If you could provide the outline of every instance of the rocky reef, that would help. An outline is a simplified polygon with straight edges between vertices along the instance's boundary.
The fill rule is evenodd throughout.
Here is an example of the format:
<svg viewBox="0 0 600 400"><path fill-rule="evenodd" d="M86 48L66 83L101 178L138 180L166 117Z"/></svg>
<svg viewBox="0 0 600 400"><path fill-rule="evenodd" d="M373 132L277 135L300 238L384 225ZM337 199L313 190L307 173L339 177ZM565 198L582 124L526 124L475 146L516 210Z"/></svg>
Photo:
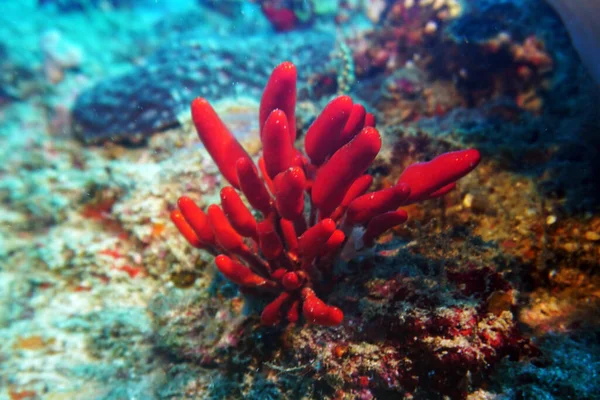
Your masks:
<svg viewBox="0 0 600 400"><path fill-rule="evenodd" d="M312 33L305 37L283 35L268 39L269 46L265 47L266 37L249 37L230 38L206 37L202 31L169 43L156 51L144 64L122 76L102 82L79 96L73 108L74 132L86 142L119 141L139 142L147 135L178 126L184 113L186 119L190 102L197 96L202 96L215 100L238 96L258 97L272 65L283 59L291 60L304 68L303 77L307 79L314 69L325 69L330 66L329 51L335 44L334 37L329 34Z"/></svg>

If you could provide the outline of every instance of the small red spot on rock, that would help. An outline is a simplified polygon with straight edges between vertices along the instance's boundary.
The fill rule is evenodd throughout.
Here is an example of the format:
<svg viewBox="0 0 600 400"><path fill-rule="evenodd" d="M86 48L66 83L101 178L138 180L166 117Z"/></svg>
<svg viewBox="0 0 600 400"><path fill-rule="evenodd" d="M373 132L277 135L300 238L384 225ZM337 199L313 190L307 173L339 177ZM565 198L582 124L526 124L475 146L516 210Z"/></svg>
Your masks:
<svg viewBox="0 0 600 400"><path fill-rule="evenodd" d="M9 395L11 400L23 400L37 398L37 394L35 391L31 390L23 390L21 391L9 391Z"/></svg>
<svg viewBox="0 0 600 400"><path fill-rule="evenodd" d="M361 388L368 388L369 386L369 381L370 381L369 377L362 375L363 376L359 376L358 381L359 379L359 384Z"/></svg>
<svg viewBox="0 0 600 400"><path fill-rule="evenodd" d="M105 255L109 256L113 258L120 258L124 256L117 250L106 249L99 252L100 255Z"/></svg>
<svg viewBox="0 0 600 400"><path fill-rule="evenodd" d="M511 240L506 240L502 242L502 247L504 247L506 249L512 249L516 247L517 245L517 243L515 241Z"/></svg>
<svg viewBox="0 0 600 400"><path fill-rule="evenodd" d="M118 269L127 273L130 277L130 278L134 278L143 273L143 268L141 267L126 265L123 266L118 268Z"/></svg>
<svg viewBox="0 0 600 400"><path fill-rule="evenodd" d="M333 352L336 357L339 358L343 357L347 352L348 348L348 346L344 345L336 345Z"/></svg>

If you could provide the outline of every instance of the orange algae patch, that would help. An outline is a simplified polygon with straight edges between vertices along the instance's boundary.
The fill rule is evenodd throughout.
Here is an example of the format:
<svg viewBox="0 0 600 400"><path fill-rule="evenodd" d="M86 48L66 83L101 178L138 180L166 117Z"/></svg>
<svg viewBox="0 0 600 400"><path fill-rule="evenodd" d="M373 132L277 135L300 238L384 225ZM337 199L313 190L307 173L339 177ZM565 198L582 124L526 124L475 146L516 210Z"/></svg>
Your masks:
<svg viewBox="0 0 600 400"><path fill-rule="evenodd" d="M122 266L117 268L118 270L126 272L130 277L130 278L134 278L141 274L143 274L145 270L144 269L143 267L139 266L124 265Z"/></svg>
<svg viewBox="0 0 600 400"><path fill-rule="evenodd" d="M501 244L502 246L505 250L512 249L516 247L517 247L517 243L513 240L511 239L507 239L509 240L504 240Z"/></svg>
<svg viewBox="0 0 600 400"><path fill-rule="evenodd" d="M107 199L104 199L97 202L86 204L82 207L81 213L83 217L94 220L101 220L106 219L108 215L111 211L114 204L116 200L111 198Z"/></svg>
<svg viewBox="0 0 600 400"><path fill-rule="evenodd" d="M27 390L15 391L9 390L9 395L11 400L21 400L32 399L37 397L37 393L36 392L32 390Z"/></svg>
<svg viewBox="0 0 600 400"><path fill-rule="evenodd" d="M32 335L34 336L23 337L19 337L13 345L13 349L28 350L40 350L44 348L48 345L53 343L55 340L53 339L45 340L42 336L38 335Z"/></svg>
<svg viewBox="0 0 600 400"><path fill-rule="evenodd" d="M520 312L519 317L520 321L541 334L552 332L570 332L577 329L600 326L600 278L573 268L564 267L555 274L550 274L550 287L536 289L530 296L530 304Z"/></svg>
<svg viewBox="0 0 600 400"><path fill-rule="evenodd" d="M492 293L487 300L487 311L494 314L494 315L499 316L505 311L509 311L514 306L515 302L515 296L513 290L507 291L503 291L499 290Z"/></svg>
<svg viewBox="0 0 600 400"><path fill-rule="evenodd" d="M347 354L348 350L348 346L346 345L336 345L333 350L333 355L334 353L335 357L340 358L344 357Z"/></svg>
<svg viewBox="0 0 600 400"><path fill-rule="evenodd" d="M158 237L164 232L165 228L165 224L163 223L155 223L152 225L152 229L151 234L152 238L156 238Z"/></svg>
<svg viewBox="0 0 600 400"><path fill-rule="evenodd" d="M114 258L122 258L123 256L119 251L115 249L116 250L108 249L104 249L106 250L101 250L98 254L102 255L106 255L111 257Z"/></svg>

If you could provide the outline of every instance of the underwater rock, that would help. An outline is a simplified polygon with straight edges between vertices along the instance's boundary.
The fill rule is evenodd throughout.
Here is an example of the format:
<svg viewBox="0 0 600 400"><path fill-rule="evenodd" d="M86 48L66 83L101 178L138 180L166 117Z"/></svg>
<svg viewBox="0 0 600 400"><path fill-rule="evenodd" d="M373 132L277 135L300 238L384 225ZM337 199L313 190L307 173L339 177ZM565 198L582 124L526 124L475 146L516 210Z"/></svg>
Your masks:
<svg viewBox="0 0 600 400"><path fill-rule="evenodd" d="M83 52L78 46L66 39L60 31L56 30L45 31L40 39L40 47L44 57L44 62L43 67L44 73L48 81L55 83L62 81L64 77L65 70L78 68L82 64L83 58Z"/></svg>
<svg viewBox="0 0 600 400"><path fill-rule="evenodd" d="M249 96L258 97L273 65L288 59L300 67L302 83L315 71L326 68L330 50L334 48L335 36L322 33L306 32L304 37L286 35L249 37L218 41L213 38L197 37L167 44L151 56L145 64L122 76L102 81L79 96L73 108L74 131L86 144L107 141L135 142L150 134L179 125L179 117L183 112L187 113L190 102L195 96L203 96L213 101L231 96Z"/></svg>
<svg viewBox="0 0 600 400"><path fill-rule="evenodd" d="M348 20L353 10L359 8L357 4L335 0L306 0L302 1L288 0L259 0L260 7L263 14L270 23L275 31L284 32L305 28L314 24L318 21L333 20L337 22L343 22Z"/></svg>
<svg viewBox="0 0 600 400"><path fill-rule="evenodd" d="M582 61L598 84L600 84L600 26L597 21L600 16L600 4L595 0L581 0L574 2L563 0L547 0L555 9L561 17L571 37L574 46L577 50Z"/></svg>
<svg viewBox="0 0 600 400"><path fill-rule="evenodd" d="M521 9L511 2L507 5L483 8L477 13L464 13L457 3L450 1L435 3L426 1L406 2L399 0L392 3L391 8L381 14L380 24L350 39L349 46L352 50L357 79L370 82L359 86L361 97L374 99L379 108L383 108L387 120L400 108L399 120L408 122L428 117L441 116L459 106L473 107L502 96L511 96L519 108L538 115L545 104L543 97L551 83L555 68L555 53L547 46L538 24L532 23L526 29L516 28L501 22L504 14L512 15ZM547 7L546 11L558 24L558 19Z"/></svg>
<svg viewBox="0 0 600 400"><path fill-rule="evenodd" d="M33 66L17 62L11 58L8 47L8 43L0 41L0 106L8 103L25 99L42 91L43 83Z"/></svg>
<svg viewBox="0 0 600 400"><path fill-rule="evenodd" d="M88 10L91 8L127 8L134 7L137 3L141 3L137 0L38 0L38 6L42 7L50 5L57 8L60 12L78 12Z"/></svg>

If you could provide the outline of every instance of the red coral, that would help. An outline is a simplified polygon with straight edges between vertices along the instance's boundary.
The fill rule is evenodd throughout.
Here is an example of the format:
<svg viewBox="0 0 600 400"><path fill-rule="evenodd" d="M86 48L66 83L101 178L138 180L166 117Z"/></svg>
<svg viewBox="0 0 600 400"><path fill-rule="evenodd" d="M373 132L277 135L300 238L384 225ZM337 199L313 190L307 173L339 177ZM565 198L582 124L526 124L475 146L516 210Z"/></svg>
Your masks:
<svg viewBox="0 0 600 400"><path fill-rule="evenodd" d="M192 115L198 134L223 175L234 186L222 188L221 207L211 204L206 214L189 198L181 197L171 219L190 244L216 255L216 265L223 275L238 285L278 295L263 311L260 319L264 325L274 325L285 319L290 322L298 321L300 308L305 320L311 323L329 326L340 325L344 313L338 308L327 304L317 296L331 279L331 265L343 248L355 251L373 244L375 239L386 230L406 221L407 213L397 207L443 195L454 187L454 182L472 170L479 163L479 153L473 149L443 154L429 162L410 165L393 188L366 194L373 178L364 174L381 149L381 136L375 128L375 118L349 97L341 96L331 101L307 131L305 141L306 156L294 148L295 128L296 70L292 63L285 62L274 69L262 97L259 116L264 156L258 161L261 175L249 156L225 126L206 100L199 98L192 103ZM250 205L262 214L262 220L258 223L235 189L241 190Z"/></svg>
<svg viewBox="0 0 600 400"><path fill-rule="evenodd" d="M265 16L273 26L276 31L283 32L290 31L297 27L299 21L293 9L287 8L285 6L276 4L272 5L268 1L262 4L261 9Z"/></svg>

